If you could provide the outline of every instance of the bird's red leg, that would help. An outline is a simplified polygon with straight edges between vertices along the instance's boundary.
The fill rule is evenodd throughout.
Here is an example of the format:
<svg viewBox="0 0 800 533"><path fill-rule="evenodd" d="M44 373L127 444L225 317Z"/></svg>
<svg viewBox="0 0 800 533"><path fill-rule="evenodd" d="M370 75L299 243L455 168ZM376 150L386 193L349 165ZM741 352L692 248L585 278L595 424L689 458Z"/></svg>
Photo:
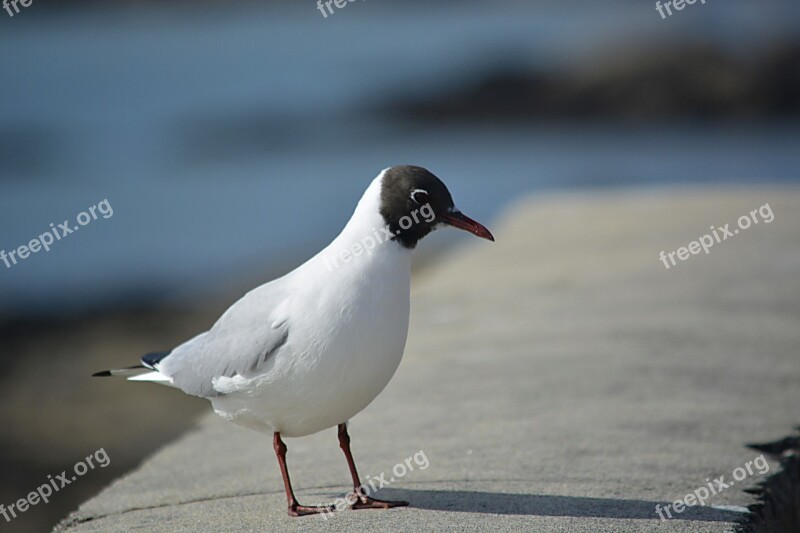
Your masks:
<svg viewBox="0 0 800 533"><path fill-rule="evenodd" d="M346 424L340 424L338 427L338 435L340 446L344 452L353 481L356 500L351 506L352 509L368 509L372 508L385 509L401 506L407 506L410 504L405 501L385 501L372 498L366 494L362 486L350 448L350 437L348 433Z"/></svg>
<svg viewBox="0 0 800 533"><path fill-rule="evenodd" d="M279 432L275 432L273 442L274 449L278 460L284 483L288 504L288 514L293 517L330 512L334 511L334 507L304 506L299 504L294 494L288 472L286 461L286 457L287 447L281 439Z"/></svg>

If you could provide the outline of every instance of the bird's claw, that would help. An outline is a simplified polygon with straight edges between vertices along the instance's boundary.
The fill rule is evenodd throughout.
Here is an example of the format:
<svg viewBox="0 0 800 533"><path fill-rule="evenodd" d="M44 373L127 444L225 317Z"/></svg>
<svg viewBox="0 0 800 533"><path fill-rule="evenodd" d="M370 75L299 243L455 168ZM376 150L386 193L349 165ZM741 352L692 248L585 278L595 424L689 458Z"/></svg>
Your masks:
<svg viewBox="0 0 800 533"><path fill-rule="evenodd" d="M349 507L354 510L363 509L387 509L397 507L408 506L410 502L404 501L386 501L372 498L364 495L360 495L356 502Z"/></svg>
<svg viewBox="0 0 800 533"><path fill-rule="evenodd" d="M309 506L294 504L288 507L288 512L289 516L294 517L306 516L315 514L330 513L335 511L335 506Z"/></svg>

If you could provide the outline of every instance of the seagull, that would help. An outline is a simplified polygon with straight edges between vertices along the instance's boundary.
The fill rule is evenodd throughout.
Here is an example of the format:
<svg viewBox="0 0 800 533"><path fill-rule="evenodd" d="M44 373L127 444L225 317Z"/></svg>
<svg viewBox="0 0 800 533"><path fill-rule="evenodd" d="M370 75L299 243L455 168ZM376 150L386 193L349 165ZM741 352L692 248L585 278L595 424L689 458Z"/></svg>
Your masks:
<svg viewBox="0 0 800 533"><path fill-rule="evenodd" d="M443 224L457 228L494 242L489 230L457 209L445 184L423 167L405 165L387 168L372 180L341 233L322 251L286 275L256 288L229 307L211 328L171 350L142 356L140 366L99 372L93 376L119 376L131 381L159 383L210 401L215 412L228 421L273 436L273 445L284 483L290 516L301 516L332 511L332 507L300 505L291 486L286 459L287 448L281 437L298 438L337 426L339 444L345 456L354 486L351 509L386 508L409 505L403 501L385 501L371 498L362 486L350 448L348 422L382 392L399 366L405 347L409 325L411 254L420 240Z"/></svg>

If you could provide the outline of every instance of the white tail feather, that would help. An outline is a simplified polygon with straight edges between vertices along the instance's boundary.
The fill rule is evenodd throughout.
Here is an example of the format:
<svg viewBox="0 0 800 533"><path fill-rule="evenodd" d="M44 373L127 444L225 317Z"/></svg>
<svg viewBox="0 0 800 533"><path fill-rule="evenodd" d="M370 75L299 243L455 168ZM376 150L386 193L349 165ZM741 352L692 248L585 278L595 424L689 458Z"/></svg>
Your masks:
<svg viewBox="0 0 800 533"><path fill-rule="evenodd" d="M147 368L147 372L140 374L127 377L127 380L131 381L146 382L151 382L158 383L170 386L174 386L171 378L159 372L148 369Z"/></svg>

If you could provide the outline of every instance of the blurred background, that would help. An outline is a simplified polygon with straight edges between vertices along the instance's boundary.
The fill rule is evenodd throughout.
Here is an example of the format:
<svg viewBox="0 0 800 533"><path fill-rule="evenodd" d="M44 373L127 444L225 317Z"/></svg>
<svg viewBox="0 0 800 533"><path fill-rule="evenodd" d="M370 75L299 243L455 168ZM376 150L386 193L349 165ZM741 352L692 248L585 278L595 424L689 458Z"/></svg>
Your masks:
<svg viewBox="0 0 800 533"><path fill-rule="evenodd" d="M324 18L313 1L252 3L105 2L89 3L38 0L12 17L0 10L0 250L12 250L106 199L114 212L13 266L0 263L0 500L7 506L102 446L112 461L108 468L91 472L7 525L0 517L2 531L45 531L92 494L192 425L208 403L153 386L89 379L92 371L133 364L142 353L169 348L209 327L221 312L249 288L290 270L337 235L369 181L385 166L407 163L426 166L444 179L465 212L488 224L515 198L548 190L594 191L625 187L668 189L693 184L726 187L756 182L800 182L800 4L795 0L697 2L663 20L651 1L353 2ZM420 267L461 237L450 231L423 242Z"/></svg>

